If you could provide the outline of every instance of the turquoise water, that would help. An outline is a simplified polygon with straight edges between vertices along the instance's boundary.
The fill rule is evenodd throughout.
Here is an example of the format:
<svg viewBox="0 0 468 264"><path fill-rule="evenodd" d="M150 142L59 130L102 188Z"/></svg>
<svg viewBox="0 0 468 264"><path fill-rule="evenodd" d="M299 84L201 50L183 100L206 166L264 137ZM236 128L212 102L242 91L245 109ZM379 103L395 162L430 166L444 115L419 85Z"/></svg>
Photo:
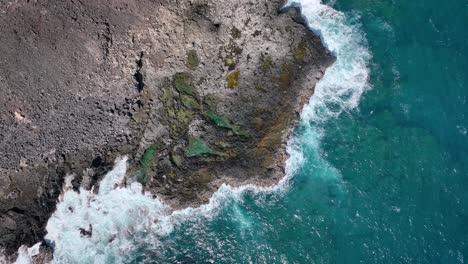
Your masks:
<svg viewBox="0 0 468 264"><path fill-rule="evenodd" d="M316 93L302 114L302 121L290 143L289 177L274 190L261 190L251 187L241 190L223 187L206 207L195 210L186 210L173 215L164 215L164 205L150 197L141 195L141 185L98 193L67 191L48 225L48 238L56 248L54 256L58 263L348 263L463 263L468 261L468 32L468 2L463 0L448 0L443 3L433 0L335 0L325 6L317 0L302 0L303 12L314 31L321 35L325 44L338 58L317 87ZM114 186L113 180L122 178L126 168L122 162L109 177L109 186ZM79 236L78 227L85 227L93 223L93 239ZM69 206L77 208L70 213Z"/></svg>

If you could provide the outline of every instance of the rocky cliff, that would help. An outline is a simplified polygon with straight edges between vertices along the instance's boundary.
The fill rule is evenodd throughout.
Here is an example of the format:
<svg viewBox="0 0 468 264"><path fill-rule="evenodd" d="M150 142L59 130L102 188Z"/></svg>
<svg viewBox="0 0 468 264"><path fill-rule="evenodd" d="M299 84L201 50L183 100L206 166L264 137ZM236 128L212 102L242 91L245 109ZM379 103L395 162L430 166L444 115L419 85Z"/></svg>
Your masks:
<svg viewBox="0 0 468 264"><path fill-rule="evenodd" d="M307 30L297 9L282 9L286 1L278 0L9 0L0 2L0 246L12 253L22 244L32 245L43 237L45 224L53 210L66 174L76 174L74 187L97 188L100 179L111 166L118 155L129 154L132 166L127 181L140 181L146 188L176 208L200 205L223 183L271 185L284 176L285 142L298 118L298 113L313 93L315 84L334 60L321 44L320 39Z"/></svg>

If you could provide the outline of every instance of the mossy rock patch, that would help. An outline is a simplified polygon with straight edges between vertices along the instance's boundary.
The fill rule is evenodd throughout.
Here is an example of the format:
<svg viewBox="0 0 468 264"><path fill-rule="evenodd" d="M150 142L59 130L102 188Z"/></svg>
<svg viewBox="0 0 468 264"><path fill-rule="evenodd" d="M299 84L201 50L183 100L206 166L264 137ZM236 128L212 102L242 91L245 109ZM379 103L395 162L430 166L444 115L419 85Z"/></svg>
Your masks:
<svg viewBox="0 0 468 264"><path fill-rule="evenodd" d="M180 168L183 167L183 157L180 155L172 153L171 156L171 160L174 165Z"/></svg>
<svg viewBox="0 0 468 264"><path fill-rule="evenodd" d="M195 109L199 110L200 109L200 105L193 97L186 95L181 95L181 102L183 106L189 109Z"/></svg>
<svg viewBox="0 0 468 264"><path fill-rule="evenodd" d="M216 98L212 95L208 95L203 99L203 103L204 103L208 112L215 112L217 108L217 102Z"/></svg>
<svg viewBox="0 0 468 264"><path fill-rule="evenodd" d="M173 82L175 89L180 93L181 93L192 96L195 95L190 73L183 72L181 73L177 73L174 75Z"/></svg>
<svg viewBox="0 0 468 264"><path fill-rule="evenodd" d="M210 172L208 168L202 168L198 170L193 174L193 179L195 183L202 184L206 184L210 182L214 179L214 176Z"/></svg>
<svg viewBox="0 0 468 264"><path fill-rule="evenodd" d="M306 58L309 52L308 45L308 41L302 39L295 51L294 57L297 62L301 64L305 63L306 62Z"/></svg>
<svg viewBox="0 0 468 264"><path fill-rule="evenodd" d="M187 53L187 67L191 68L189 69L194 69L198 67L200 62L199 59L198 55L196 50L189 50Z"/></svg>
<svg viewBox="0 0 468 264"><path fill-rule="evenodd" d="M228 129L234 133L236 135L241 135L242 133L240 131L239 127L235 125L229 120L226 118L218 116L217 115L213 113L209 113L207 116L209 120L215 124L217 126L223 128Z"/></svg>
<svg viewBox="0 0 468 264"><path fill-rule="evenodd" d="M263 55L261 58L262 63L261 64L260 69L265 73L269 71L270 71L273 66L273 61L271 56L267 55Z"/></svg>
<svg viewBox="0 0 468 264"><path fill-rule="evenodd" d="M164 108L170 118L175 118L175 112L176 112L173 105L174 95L171 89L164 89L163 93L161 97L161 100L164 106Z"/></svg>
<svg viewBox="0 0 468 264"><path fill-rule="evenodd" d="M188 125L192 120L194 116L194 112L193 112L189 110L181 110L176 112L176 120L185 125Z"/></svg>
<svg viewBox="0 0 468 264"><path fill-rule="evenodd" d="M146 149L140 161L140 168L143 175L143 183L147 182L147 178L149 173L153 168L154 163L154 159L156 155L158 152L158 147L155 145L153 145Z"/></svg>
<svg viewBox="0 0 468 264"><path fill-rule="evenodd" d="M210 148L206 142L203 140L198 138L196 139L191 139L188 146L185 151L185 155L190 158L190 157L194 157L203 155L207 155L224 156L224 154L220 152L214 150Z"/></svg>
<svg viewBox="0 0 468 264"><path fill-rule="evenodd" d="M230 73L227 78L228 83L228 87L230 88L234 88L238 86L239 84L240 73L239 71L235 71L235 72Z"/></svg>

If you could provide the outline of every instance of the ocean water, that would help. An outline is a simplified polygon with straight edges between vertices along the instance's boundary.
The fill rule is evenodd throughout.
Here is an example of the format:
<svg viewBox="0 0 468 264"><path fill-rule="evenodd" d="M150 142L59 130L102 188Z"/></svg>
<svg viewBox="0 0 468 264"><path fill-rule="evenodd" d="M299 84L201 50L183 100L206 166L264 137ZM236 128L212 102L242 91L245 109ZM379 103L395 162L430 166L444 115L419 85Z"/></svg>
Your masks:
<svg viewBox="0 0 468 264"><path fill-rule="evenodd" d="M105 177L104 187L96 194L82 190L79 194L65 188L56 212L49 221L47 240L55 249L55 263L464 263L468 260L468 2L464 0L339 0L322 3L318 0L301 0L290 3L300 5L311 29L320 35L325 45L338 58L316 87L316 93L303 111L300 124L289 144L288 176L274 188L264 189L248 186L241 188L221 187L208 204L196 209L188 209L169 214L165 205L157 199L141 193L141 186L136 182L127 188L112 188L126 173L126 159L117 160L114 170ZM81 235L78 228L89 230L90 223L93 227L92 238Z"/></svg>

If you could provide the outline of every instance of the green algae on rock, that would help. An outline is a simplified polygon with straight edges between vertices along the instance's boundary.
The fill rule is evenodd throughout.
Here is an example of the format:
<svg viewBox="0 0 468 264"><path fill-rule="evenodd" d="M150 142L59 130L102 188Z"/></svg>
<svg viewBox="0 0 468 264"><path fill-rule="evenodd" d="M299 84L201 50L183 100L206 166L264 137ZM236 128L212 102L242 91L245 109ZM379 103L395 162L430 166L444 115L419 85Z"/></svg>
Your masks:
<svg viewBox="0 0 468 264"><path fill-rule="evenodd" d="M235 72L230 73L227 78L228 82L228 87L230 88L234 88L238 86L239 85L239 81L240 73L239 71L235 71Z"/></svg>
<svg viewBox="0 0 468 264"><path fill-rule="evenodd" d="M193 96L194 94L194 90L190 74L185 72L175 73L173 80L174 86L178 92Z"/></svg>
<svg viewBox="0 0 468 264"><path fill-rule="evenodd" d="M231 121L226 118L218 116L217 115L213 113L209 113L207 116L210 121L213 122L216 126L230 130L236 135L240 135L242 134L240 131L239 127L233 124L232 123Z"/></svg>
<svg viewBox="0 0 468 264"><path fill-rule="evenodd" d="M270 55L263 55L261 59L262 60L261 69L264 73L270 71L273 65L273 61Z"/></svg>
<svg viewBox="0 0 468 264"><path fill-rule="evenodd" d="M199 59L198 55L196 50L189 50L187 53L187 65L190 69L194 69L198 67L200 62Z"/></svg>
<svg viewBox="0 0 468 264"><path fill-rule="evenodd" d="M219 156L224 156L224 153L218 152L214 150L211 149L205 141L199 138L195 138L197 139L191 139L188 146L185 151L186 156L190 158L190 157L194 157L203 155L205 154Z"/></svg>
<svg viewBox="0 0 468 264"><path fill-rule="evenodd" d="M140 161L140 165L141 171L144 177L143 182L147 182L147 177L149 172L152 168L154 164L154 159L158 151L158 149L156 145L152 145L145 151Z"/></svg>
<svg viewBox="0 0 468 264"><path fill-rule="evenodd" d="M180 110L176 112L176 118L180 123L184 125L188 125L193 118L195 113L189 110Z"/></svg>
<svg viewBox="0 0 468 264"><path fill-rule="evenodd" d="M181 102L183 106L189 109L195 109L199 110L200 109L200 105L193 97L185 95L181 95Z"/></svg>

